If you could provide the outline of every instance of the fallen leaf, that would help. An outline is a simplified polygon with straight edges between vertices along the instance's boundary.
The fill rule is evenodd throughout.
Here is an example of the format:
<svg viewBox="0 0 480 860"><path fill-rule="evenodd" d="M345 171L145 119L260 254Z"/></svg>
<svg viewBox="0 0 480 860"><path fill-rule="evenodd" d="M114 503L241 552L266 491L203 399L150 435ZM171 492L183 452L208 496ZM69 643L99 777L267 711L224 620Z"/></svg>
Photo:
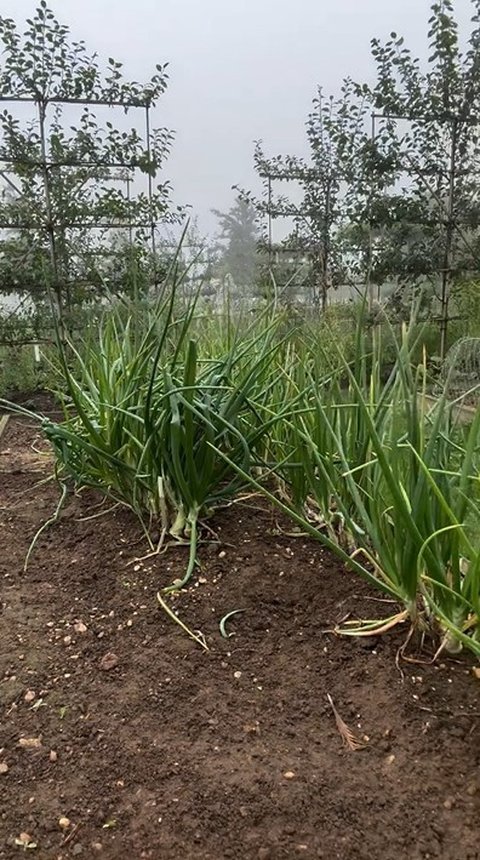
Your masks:
<svg viewBox="0 0 480 860"><path fill-rule="evenodd" d="M365 742L361 739L355 736L352 731L343 720L335 707L332 697L327 693L327 698L332 709L334 715L337 728L342 738L342 741L345 746L352 751L356 751L365 748Z"/></svg>

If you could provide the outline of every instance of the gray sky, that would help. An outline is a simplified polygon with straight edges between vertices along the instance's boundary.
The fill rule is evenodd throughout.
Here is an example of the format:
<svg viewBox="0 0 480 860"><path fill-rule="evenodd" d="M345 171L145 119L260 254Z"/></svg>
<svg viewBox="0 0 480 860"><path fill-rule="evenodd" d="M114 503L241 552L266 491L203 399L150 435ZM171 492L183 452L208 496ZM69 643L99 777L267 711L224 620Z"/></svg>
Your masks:
<svg viewBox="0 0 480 860"><path fill-rule="evenodd" d="M70 26L74 39L84 38L89 50L124 61L126 75L140 81L151 76L156 63L170 62L170 88L156 110L156 124L174 128L178 135L165 173L172 181L176 203L191 203L202 231L215 231L216 222L210 208L228 209L234 199L233 184L256 187L252 166L253 140L262 138L267 153L303 154L305 150L304 123L318 84L322 85L326 94L336 94L345 75L361 81L372 77L369 43L371 36L387 37L392 29L403 35L414 52L426 57L426 34L431 0L50 0L49 4L60 20ZM33 13L36 3L31 0L1 0L1 14L22 22ZM463 26L470 20L470 0L456 0L457 16Z"/></svg>

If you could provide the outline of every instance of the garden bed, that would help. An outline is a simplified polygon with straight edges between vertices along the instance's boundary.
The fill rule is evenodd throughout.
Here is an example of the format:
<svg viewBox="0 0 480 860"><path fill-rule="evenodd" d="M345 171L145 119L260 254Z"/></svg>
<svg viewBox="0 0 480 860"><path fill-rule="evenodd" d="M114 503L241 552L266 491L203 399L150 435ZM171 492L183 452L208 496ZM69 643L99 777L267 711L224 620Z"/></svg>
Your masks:
<svg viewBox="0 0 480 860"><path fill-rule="evenodd" d="M187 550L172 547L166 555L129 565L132 559L146 551L138 524L126 510L89 520L99 500L87 493L68 501L59 522L42 535L25 574L21 572L31 537L54 510L59 495L54 483L38 483L51 472L51 462L37 451L45 446L30 422L11 419L0 441L0 617L0 858L23 857L24 845L38 846L27 853L45 860L79 857L221 860L225 858L323 858L397 860L478 858L480 688L467 655L455 661L441 657L436 664L395 662L408 630L402 627L379 640L342 640L325 631L353 612L371 618L393 611L311 540L282 534L292 528L254 496L218 513L199 553L201 564L190 589L173 600L183 621L206 637L208 653L187 637L156 605L155 591L183 574ZM354 752L344 747L326 694L331 695L340 715L366 746ZM228 640L221 637L218 624L227 611L245 609L227 623Z"/></svg>

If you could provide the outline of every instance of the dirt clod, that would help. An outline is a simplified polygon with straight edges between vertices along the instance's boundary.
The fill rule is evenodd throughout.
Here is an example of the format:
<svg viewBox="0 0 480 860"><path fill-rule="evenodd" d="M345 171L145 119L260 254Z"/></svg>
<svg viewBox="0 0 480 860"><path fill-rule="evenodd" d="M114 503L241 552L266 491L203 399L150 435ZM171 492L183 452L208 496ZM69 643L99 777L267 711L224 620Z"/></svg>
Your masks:
<svg viewBox="0 0 480 860"><path fill-rule="evenodd" d="M111 652L106 652L101 659L99 664L101 671L109 671L117 667L119 662L119 658L115 653Z"/></svg>

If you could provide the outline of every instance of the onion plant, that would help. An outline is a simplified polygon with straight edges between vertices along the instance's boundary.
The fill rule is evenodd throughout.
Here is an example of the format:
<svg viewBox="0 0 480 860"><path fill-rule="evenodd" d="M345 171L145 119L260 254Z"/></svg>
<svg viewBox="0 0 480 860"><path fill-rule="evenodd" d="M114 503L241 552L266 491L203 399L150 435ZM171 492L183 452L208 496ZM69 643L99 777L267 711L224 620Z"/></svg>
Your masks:
<svg viewBox="0 0 480 860"><path fill-rule="evenodd" d="M283 348L277 321L264 312L262 322L236 329L229 322L228 349L219 337L219 349L200 350L195 298L185 304L177 298L175 284L168 295L159 301L145 317L144 308L139 315L135 304L112 305L97 328L80 346L70 343L60 349L62 380L67 393L63 398L64 420L60 422L43 421L43 431L54 448L60 480L72 479L76 487L93 487L105 496L131 508L139 518L150 543L159 550L168 534L190 541L190 556L185 578L174 587L183 587L194 569L199 518L207 516L216 505L236 494L244 482L216 449L247 473L272 421L266 409L275 377L276 355Z"/></svg>
<svg viewBox="0 0 480 860"><path fill-rule="evenodd" d="M269 439L269 463L291 494L288 502L264 487L263 492L307 531L330 548L373 585L402 605L392 618L343 626L341 632L359 635L387 629L400 621L410 620L413 629L441 628L444 646L453 651L465 644L480 655L480 535L474 527L479 511L478 453L480 437L480 410L467 432L454 424L451 408L443 396L432 410L425 407L426 363L415 370L410 362L414 347L407 330L396 346L396 365L384 382L380 376L382 349L379 334L375 333L367 351L364 333L359 329L354 363L344 361L341 369L326 378L317 373L318 344L301 362L291 362L288 372L290 389L304 391L291 412L275 425Z"/></svg>

